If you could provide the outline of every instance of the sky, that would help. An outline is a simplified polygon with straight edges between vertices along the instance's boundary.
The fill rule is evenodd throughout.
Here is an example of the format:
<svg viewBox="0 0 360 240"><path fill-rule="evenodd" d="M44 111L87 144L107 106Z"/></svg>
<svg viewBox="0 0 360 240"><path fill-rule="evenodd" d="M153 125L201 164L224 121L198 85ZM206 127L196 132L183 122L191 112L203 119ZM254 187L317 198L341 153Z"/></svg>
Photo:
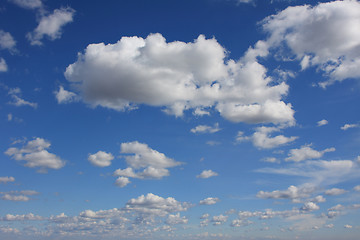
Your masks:
<svg viewBox="0 0 360 240"><path fill-rule="evenodd" d="M155 239L227 239L231 240L297 239L356 240L360 233L360 80L360 2L356 0L332 1L285 0L118 0L92 1L76 0L1 0L0 5L0 230L1 240L40 239L68 240L79 239Z"/></svg>

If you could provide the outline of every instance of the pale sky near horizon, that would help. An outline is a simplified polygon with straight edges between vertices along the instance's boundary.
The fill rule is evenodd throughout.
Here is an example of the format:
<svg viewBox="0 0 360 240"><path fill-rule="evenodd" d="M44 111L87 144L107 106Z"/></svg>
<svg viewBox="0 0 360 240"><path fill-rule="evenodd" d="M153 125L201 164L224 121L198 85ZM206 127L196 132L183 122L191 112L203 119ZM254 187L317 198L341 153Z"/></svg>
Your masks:
<svg viewBox="0 0 360 240"><path fill-rule="evenodd" d="M0 5L0 178L0 240L27 239L150 239L252 239L357 240L360 233L360 30L360 2L356 0L333 1L279 0L268 1L262 0L107 0L103 1L41 0L1 0Z"/></svg>

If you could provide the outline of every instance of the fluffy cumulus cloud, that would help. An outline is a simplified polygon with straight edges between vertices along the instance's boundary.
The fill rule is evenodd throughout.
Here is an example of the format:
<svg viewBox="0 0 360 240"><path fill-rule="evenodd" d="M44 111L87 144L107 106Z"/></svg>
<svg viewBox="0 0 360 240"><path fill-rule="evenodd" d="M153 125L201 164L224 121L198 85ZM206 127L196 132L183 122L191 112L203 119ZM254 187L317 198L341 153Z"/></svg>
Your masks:
<svg viewBox="0 0 360 240"><path fill-rule="evenodd" d="M351 0L345 0L343 1L337 1L321 3L314 7L307 5L290 7L274 15L267 17L262 23L263 29L269 33L269 37L265 42L268 48L274 47L278 47L284 44L290 49L295 58L301 62L301 68L305 69L311 66L314 66L323 71L328 77L328 81L320 83L320 86L324 87L336 81L341 81L348 78L360 78L360 60L359 56L360 50L360 32L353 30L360 27L360 2Z"/></svg>
<svg viewBox="0 0 360 240"><path fill-rule="evenodd" d="M284 190L276 190L271 192L259 191L256 196L259 198L270 199L290 199L294 201L295 199L295 201L299 199L309 197L309 196L314 190L314 188L310 187L302 187L290 186L288 189Z"/></svg>
<svg viewBox="0 0 360 240"><path fill-rule="evenodd" d="M211 170L203 170L200 174L195 177L200 178L208 178L218 176L218 173L215 172Z"/></svg>
<svg viewBox="0 0 360 240"><path fill-rule="evenodd" d="M55 9L52 14L42 16L39 21L38 25L34 31L27 34L27 37L31 44L32 45L42 45L41 41L46 35L50 40L54 40L60 38L62 34L62 28L67 24L73 21L73 18L75 11L74 9L67 7L69 8L65 8Z"/></svg>
<svg viewBox="0 0 360 240"><path fill-rule="evenodd" d="M194 128L193 127L190 131L193 133L213 133L217 132L221 130L218 123L215 123L213 127L212 126L204 125L199 125Z"/></svg>
<svg viewBox="0 0 360 240"><path fill-rule="evenodd" d="M269 149L278 147L286 144L292 142L298 138L298 137L295 136L287 137L283 135L278 135L273 137L270 135L274 132L276 132L280 131L280 128L274 127L269 127L261 126L263 127L258 127L254 133L250 136L244 136L244 133L240 131L237 135L236 140L239 142L246 141L250 141L254 144L253 145L261 149Z"/></svg>
<svg viewBox="0 0 360 240"><path fill-rule="evenodd" d="M45 172L49 169L59 169L65 166L65 161L60 158L54 154L47 151L48 148L50 148L51 144L50 142L42 138L35 138L34 140L28 141L26 145L20 148L11 147L4 153L9 156L13 159L17 161L24 161L26 167L35 168L39 168L39 172Z"/></svg>
<svg viewBox="0 0 360 240"><path fill-rule="evenodd" d="M291 149L288 155L289 157L284 160L289 161L291 161L298 162L310 159L315 159L320 158L326 153L335 151L335 148L328 148L324 150L320 151L315 150L311 148L311 145L305 145L298 149Z"/></svg>
<svg viewBox="0 0 360 240"><path fill-rule="evenodd" d="M193 42L189 43L178 41L168 43L161 34L151 34L146 38L136 37L122 37L116 44L107 44L101 43L88 45L84 53L80 53L77 61L66 68L65 77L79 90L84 101L94 106L101 106L121 111L128 109L133 109L135 105L142 104L153 106L164 107L165 113L182 116L185 110L193 109L195 114L208 114L210 109L215 109L225 118L234 122L263 123L279 123L294 124L292 105L283 102L282 97L286 95L288 90L288 85L283 82L277 83L271 78L266 75L267 69L257 62L256 56L247 56L238 61L226 60L226 51L214 38L208 39L201 35Z"/></svg>
<svg viewBox="0 0 360 240"><path fill-rule="evenodd" d="M133 142L121 143L121 152L126 162L129 167L122 169L118 169L114 172L114 176L119 176L118 180L120 184L115 183L121 187L123 187L130 183L128 178L149 179L160 179L166 176L170 175L168 168L176 167L182 164L181 162L178 162L171 158L165 156L165 154L159 152L151 148L146 144L135 141Z"/></svg>
<svg viewBox="0 0 360 240"><path fill-rule="evenodd" d="M133 211L145 214L151 214L160 216L164 216L170 213L176 212L185 211L190 207L188 203L182 203L171 197L165 198L155 195L149 192L146 196L142 195L137 198L130 199L127 203L124 209Z"/></svg>
<svg viewBox="0 0 360 240"><path fill-rule="evenodd" d="M54 92L56 99L59 104L68 103L72 102L77 101L78 98L76 94L72 92L65 90L63 86L60 86L58 91L56 91Z"/></svg>
<svg viewBox="0 0 360 240"><path fill-rule="evenodd" d="M40 8L44 5L42 5L42 1L40 0L8 0L11 2L23 8L30 9L35 9Z"/></svg>
<svg viewBox="0 0 360 240"><path fill-rule="evenodd" d="M13 182L15 181L15 178L13 177L0 177L0 183L4 183Z"/></svg>
<svg viewBox="0 0 360 240"><path fill-rule="evenodd" d="M220 201L220 199L218 198L208 197L210 198L207 198L203 200L202 200L198 203L201 205L213 205Z"/></svg>
<svg viewBox="0 0 360 240"><path fill-rule="evenodd" d="M95 166L102 167L106 167L111 165L111 161L115 158L114 157L111 153L107 153L102 151L98 151L98 152L94 154L90 154L88 158L89 161Z"/></svg>

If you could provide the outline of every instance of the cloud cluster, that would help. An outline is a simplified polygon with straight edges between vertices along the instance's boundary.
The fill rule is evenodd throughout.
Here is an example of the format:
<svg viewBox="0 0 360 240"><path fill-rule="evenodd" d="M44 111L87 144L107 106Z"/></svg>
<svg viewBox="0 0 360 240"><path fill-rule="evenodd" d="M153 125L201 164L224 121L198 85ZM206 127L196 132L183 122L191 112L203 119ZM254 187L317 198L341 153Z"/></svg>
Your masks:
<svg viewBox="0 0 360 240"><path fill-rule="evenodd" d="M360 2L351 0L325 2L313 7L308 5L289 7L282 11L263 20L262 25L263 29L270 35L266 42L267 48L276 48L284 45L291 50L292 55L301 62L301 67L303 70L311 66L315 66L326 74L330 78L326 81L319 84L324 87L337 81L341 81L348 78L360 78L360 60L359 56L360 50L360 33L353 30L360 27Z"/></svg>
<svg viewBox="0 0 360 240"><path fill-rule="evenodd" d="M284 160L289 161L291 161L298 162L311 159L316 159L320 158L326 153L335 151L335 149L334 147L325 149L326 150L318 151L311 148L311 145L305 145L298 149L291 149L288 155L289 157Z"/></svg>
<svg viewBox="0 0 360 240"><path fill-rule="evenodd" d="M41 41L46 35L50 40L54 40L60 38L62 34L62 28L67 24L73 21L73 17L75 12L75 10L69 7L65 8L55 9L52 14L44 15L40 18L38 26L36 27L34 31L27 34L27 37L31 44L32 45L42 45Z"/></svg>
<svg viewBox="0 0 360 240"><path fill-rule="evenodd" d="M17 161L24 161L26 162L24 166L32 168L39 168L39 172L45 172L49 169L59 169L65 166L65 161L60 158L54 154L48 152L46 149L50 148L51 144L50 142L42 138L35 138L35 139L27 142L25 146L18 148L13 147L6 150L5 154L9 156L13 159Z"/></svg>
<svg viewBox="0 0 360 240"><path fill-rule="evenodd" d="M146 38L136 37L122 37L116 44L107 44L101 43L88 45L84 53L80 53L77 61L66 68L65 77L73 84L75 89L79 89L83 100L93 106L101 106L121 111L134 108L136 104L146 104L152 106L165 107L165 112L178 116L182 116L185 110L193 109L198 113L207 114L206 109L214 108L225 118L234 122L289 124L294 123L292 106L280 100L287 94L288 86L283 82L278 84L266 75L267 69L256 61L256 56L243 58L237 62L233 60L226 60L226 50L214 39L207 39L201 35L193 42L189 43L178 41L168 43L160 33L150 35Z"/></svg>
<svg viewBox="0 0 360 240"><path fill-rule="evenodd" d="M168 168L178 166L182 164L181 162L178 162L171 158L166 157L165 154L159 152L151 148L146 144L135 141L133 142L121 143L121 152L126 161L126 162L129 167L125 169L118 169L114 172L114 176L118 176L119 177L116 182L117 186L124 187L130 182L129 178L148 179L160 179L170 174Z"/></svg>
<svg viewBox="0 0 360 240"><path fill-rule="evenodd" d="M254 144L253 145L261 149L269 149L278 147L294 141L299 137L294 136L288 137L287 137L283 135L278 135L274 137L271 137L271 133L280 131L280 128L274 127L269 127L261 126L263 127L258 127L254 133L250 136L244 136L242 131L239 131L237 135L236 140L239 142L246 141L250 141Z"/></svg>

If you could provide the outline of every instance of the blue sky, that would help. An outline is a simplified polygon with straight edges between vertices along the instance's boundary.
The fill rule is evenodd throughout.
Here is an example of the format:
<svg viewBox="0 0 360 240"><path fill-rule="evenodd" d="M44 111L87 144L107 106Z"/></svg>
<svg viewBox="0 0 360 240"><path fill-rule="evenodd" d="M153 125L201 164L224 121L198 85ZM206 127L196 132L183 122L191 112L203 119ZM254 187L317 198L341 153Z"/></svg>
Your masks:
<svg viewBox="0 0 360 240"><path fill-rule="evenodd" d="M360 232L359 218L360 198L360 122L359 117L360 83L360 2L353 0L335 1L245 0L161 0L81 1L5 0L0 2L0 147L0 232L3 239L304 239L357 239Z"/></svg>

